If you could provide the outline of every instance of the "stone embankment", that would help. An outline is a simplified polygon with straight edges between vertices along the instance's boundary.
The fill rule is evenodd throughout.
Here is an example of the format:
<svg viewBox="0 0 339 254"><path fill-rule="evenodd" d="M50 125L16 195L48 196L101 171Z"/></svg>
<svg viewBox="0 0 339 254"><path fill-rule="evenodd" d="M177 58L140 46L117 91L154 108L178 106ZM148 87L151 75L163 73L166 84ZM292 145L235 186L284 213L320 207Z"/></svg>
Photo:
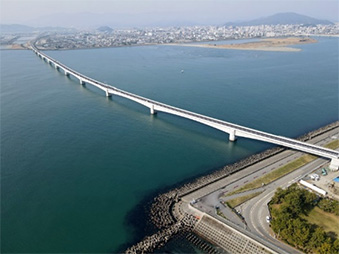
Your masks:
<svg viewBox="0 0 339 254"><path fill-rule="evenodd" d="M171 237L180 232L191 231L196 223L197 219L191 215L186 214L181 220L165 228L150 236L148 236L143 240L135 245L126 250L126 254L149 253L153 252L157 248L164 246L171 238Z"/></svg>
<svg viewBox="0 0 339 254"><path fill-rule="evenodd" d="M183 215L175 209L175 206L182 197L234 173L258 162L268 158L284 150L282 147L275 147L254 155L253 155L233 164L224 167L210 174L198 178L177 188L171 190L154 198L154 201L150 210L150 217L155 226L161 230L157 233L147 237L142 241L128 249L126 253L148 253L159 247L163 246L173 235L184 229L188 231L193 229L196 219L192 218L188 215ZM322 134L339 126L339 121L335 122L305 134L297 139L301 141L306 141L317 136ZM191 224L186 222L192 220ZM184 228L183 225L187 225Z"/></svg>

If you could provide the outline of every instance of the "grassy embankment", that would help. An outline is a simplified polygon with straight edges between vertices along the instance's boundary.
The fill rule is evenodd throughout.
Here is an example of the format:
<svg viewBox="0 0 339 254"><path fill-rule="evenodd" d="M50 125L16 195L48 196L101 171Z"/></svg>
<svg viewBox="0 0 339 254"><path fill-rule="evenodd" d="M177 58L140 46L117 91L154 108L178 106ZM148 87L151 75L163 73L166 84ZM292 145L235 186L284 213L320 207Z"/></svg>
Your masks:
<svg viewBox="0 0 339 254"><path fill-rule="evenodd" d="M318 157L311 155L307 154L273 171L251 182L232 192L227 194L226 196L234 195L235 194L254 189L261 187L263 183L264 184L266 185L278 179L299 168L316 159ZM332 149L337 149L339 146L339 140L335 140L324 146L324 147Z"/></svg>
<svg viewBox="0 0 339 254"><path fill-rule="evenodd" d="M325 147L331 149L335 149L339 148L339 140L335 140L330 143L324 146Z"/></svg>
<svg viewBox="0 0 339 254"><path fill-rule="evenodd" d="M239 205L257 196L263 192L258 191L260 192L258 192L252 193L247 195L236 198L226 201L226 203L227 203L229 207L234 208Z"/></svg>

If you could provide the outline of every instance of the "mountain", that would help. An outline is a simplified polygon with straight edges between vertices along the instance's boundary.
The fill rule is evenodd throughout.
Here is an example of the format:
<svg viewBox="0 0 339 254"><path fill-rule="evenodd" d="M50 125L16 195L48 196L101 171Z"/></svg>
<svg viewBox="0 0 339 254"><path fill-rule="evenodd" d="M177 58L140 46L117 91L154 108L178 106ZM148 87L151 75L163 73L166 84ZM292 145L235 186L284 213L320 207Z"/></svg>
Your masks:
<svg viewBox="0 0 339 254"><path fill-rule="evenodd" d="M23 25L15 24L0 24L0 30L2 34L19 33L24 33L43 32L62 32L75 30L73 29L61 27L35 27Z"/></svg>
<svg viewBox="0 0 339 254"><path fill-rule="evenodd" d="M10 25L5 24L1 24L0 27L1 34L2 33L30 33L35 31L35 28L33 27L23 25L15 24L8 24Z"/></svg>
<svg viewBox="0 0 339 254"><path fill-rule="evenodd" d="M106 33L110 33L114 31L113 30L111 27L107 26L102 26L96 29L100 32Z"/></svg>
<svg viewBox="0 0 339 254"><path fill-rule="evenodd" d="M321 20L317 19L307 16L291 12L287 12L289 13L280 13L270 16L257 19L249 21L241 22L231 22L224 24L228 26L230 25L235 26L249 26L266 25L293 24L291 25L296 24L313 25L322 24L324 25L333 24L333 23L327 20Z"/></svg>

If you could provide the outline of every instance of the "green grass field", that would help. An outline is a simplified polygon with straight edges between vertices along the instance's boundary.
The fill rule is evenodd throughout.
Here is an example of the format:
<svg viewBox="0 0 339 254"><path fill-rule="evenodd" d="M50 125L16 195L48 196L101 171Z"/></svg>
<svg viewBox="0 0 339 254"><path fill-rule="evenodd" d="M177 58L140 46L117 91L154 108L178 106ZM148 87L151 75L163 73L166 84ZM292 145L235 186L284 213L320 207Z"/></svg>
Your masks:
<svg viewBox="0 0 339 254"><path fill-rule="evenodd" d="M339 148L339 140L335 140L326 145L324 147L332 149L336 149Z"/></svg>
<svg viewBox="0 0 339 254"><path fill-rule="evenodd" d="M337 238L339 237L339 217L334 214L326 212L322 210L318 207L314 207L309 213L307 216L303 215L300 217L302 217L308 221L309 223L318 225L318 226L323 228L325 232L330 233L328 232L333 232L335 233Z"/></svg>

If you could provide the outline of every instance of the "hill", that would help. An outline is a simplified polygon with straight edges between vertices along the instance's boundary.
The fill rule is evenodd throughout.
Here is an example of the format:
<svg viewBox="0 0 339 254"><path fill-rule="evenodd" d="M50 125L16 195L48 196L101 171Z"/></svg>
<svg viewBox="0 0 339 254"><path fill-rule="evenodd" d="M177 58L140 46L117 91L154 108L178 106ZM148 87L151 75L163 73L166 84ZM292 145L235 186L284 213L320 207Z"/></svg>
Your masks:
<svg viewBox="0 0 339 254"><path fill-rule="evenodd" d="M16 24L0 24L0 30L2 34L28 33L39 32L57 32L74 31L74 29L73 28L53 27L33 27L24 25Z"/></svg>
<svg viewBox="0 0 339 254"><path fill-rule="evenodd" d="M102 26L96 29L100 32L109 33L113 32L113 29L111 27L107 26Z"/></svg>
<svg viewBox="0 0 339 254"><path fill-rule="evenodd" d="M28 26L16 24L8 24L10 25L5 24L1 24L0 27L1 34L2 33L30 33L35 31L35 28Z"/></svg>
<svg viewBox="0 0 339 254"><path fill-rule="evenodd" d="M257 19L249 21L241 22L235 22L237 23L231 22L227 23L224 25L243 26L248 26L267 25L271 25L296 24L313 25L322 24L324 25L333 24L333 23L327 20L323 20L317 19L307 16L291 12L287 12L289 13L280 13L270 16Z"/></svg>

